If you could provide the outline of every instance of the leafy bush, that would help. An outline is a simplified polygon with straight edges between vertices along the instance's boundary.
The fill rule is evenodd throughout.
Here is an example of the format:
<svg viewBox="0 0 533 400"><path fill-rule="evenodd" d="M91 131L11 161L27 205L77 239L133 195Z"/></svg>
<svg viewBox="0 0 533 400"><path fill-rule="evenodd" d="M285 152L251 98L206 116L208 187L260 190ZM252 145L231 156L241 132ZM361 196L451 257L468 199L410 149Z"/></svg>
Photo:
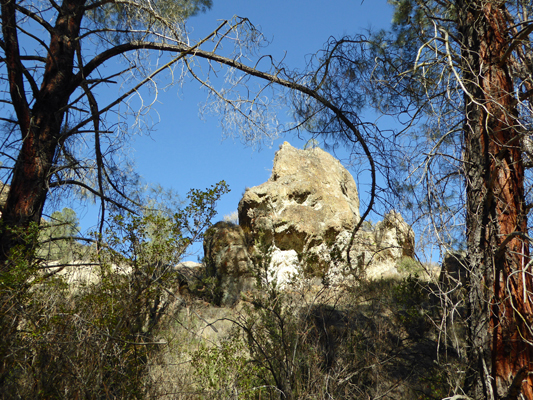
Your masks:
<svg viewBox="0 0 533 400"><path fill-rule="evenodd" d="M198 385L207 396L207 398L226 398L253 399L268 391L261 384L261 377L265 372L261 367L251 362L246 351L246 345L240 335L234 333L216 345L210 345L202 344L199 349L192 354L192 365L195 369Z"/></svg>
<svg viewBox="0 0 533 400"><path fill-rule="evenodd" d="M307 399L324 398L350 399L355 398L409 398L429 399L446 397L452 394L457 381L454 371L461 371L460 363L450 351L449 357L438 353L439 343L430 319L433 312L426 288L416 277L412 276L403 281L387 280L360 282L343 290L299 285L281 292L274 287L264 287L240 306L233 321L237 329L232 332L230 339L219 344L203 347L192 356L201 398Z"/></svg>
<svg viewBox="0 0 533 400"><path fill-rule="evenodd" d="M407 275L421 275L424 271L422 264L418 261L410 257L402 257L398 262L396 266L397 270L402 274Z"/></svg>
<svg viewBox="0 0 533 400"><path fill-rule="evenodd" d="M393 288L393 299L396 303L398 309L395 316L411 338L420 339L426 335L430 327L430 323L428 314L427 305L429 295L422 282L419 280L418 275L410 275Z"/></svg>
<svg viewBox="0 0 533 400"><path fill-rule="evenodd" d="M155 383L149 376L149 362L164 345L157 336L167 321L181 308L182 300L178 294L177 276L173 268L193 241L200 240L215 213L215 205L220 196L227 191L226 183L222 182L205 191L192 190L188 195L189 204L173 213L151 207L143 209L141 215L117 214L107 221L107 229L94 237L99 247L84 271L92 277L84 283L68 284L61 272L61 268L80 268L72 264L50 270L36 254L36 249L22 245L12 252L10 261L0 272L0 324L3 334L0 338L0 397L8 399L27 398L68 399L73 398L96 399L148 398L156 390ZM39 231L37 226L21 234L21 243L34 243Z"/></svg>

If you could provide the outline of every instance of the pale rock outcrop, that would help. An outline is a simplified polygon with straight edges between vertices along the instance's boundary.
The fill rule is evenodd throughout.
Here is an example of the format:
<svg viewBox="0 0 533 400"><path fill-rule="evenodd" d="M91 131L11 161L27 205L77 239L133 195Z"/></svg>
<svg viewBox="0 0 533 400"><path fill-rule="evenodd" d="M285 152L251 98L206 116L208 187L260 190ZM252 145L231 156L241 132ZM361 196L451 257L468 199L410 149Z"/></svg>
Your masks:
<svg viewBox="0 0 533 400"><path fill-rule="evenodd" d="M279 286L283 287L297 279L300 274L299 261L297 252L294 250L281 250L275 247L271 252L268 274L266 278L267 283L275 282Z"/></svg>
<svg viewBox="0 0 533 400"><path fill-rule="evenodd" d="M385 215L383 220L377 223L374 230L374 235L376 242L377 249L379 249L381 258L398 259L406 256L409 257L414 257L414 233L410 226L406 224L401 214L395 211L391 211Z"/></svg>
<svg viewBox="0 0 533 400"><path fill-rule="evenodd" d="M358 267L364 269L364 273L365 277L371 279L401 277L396 267L399 261L404 257L413 258L414 254L415 239L413 230L404 220L400 213L393 210L384 215L383 220L378 222L369 232L362 232L358 233L355 243L351 250L352 259L358 259Z"/></svg>
<svg viewBox="0 0 533 400"><path fill-rule="evenodd" d="M7 201L8 193L9 195L10 186L0 181L0 218L2 215L2 211L6 205Z"/></svg>
<svg viewBox="0 0 533 400"><path fill-rule="evenodd" d="M80 287L96 284L101 282L101 276L100 265L95 263L90 263L83 261L71 261L65 266L59 261L55 261L47 264L41 271L46 275L51 275L62 278L69 286L73 291ZM131 275L133 269L129 266L122 266L113 264L113 265L107 267L113 274L125 276Z"/></svg>
<svg viewBox="0 0 533 400"><path fill-rule="evenodd" d="M246 190L238 206L239 226L220 223L215 225L216 235L207 235L204 245L207 269L214 276L248 277L257 274L252 259L260 248L269 255L268 280L274 281L280 286L286 285L299 276L322 278L333 284L340 283L349 277L364 278L377 278L397 275L396 262L403 257L414 257L414 233L398 212L392 211L373 227L366 224L352 239L352 232L360 219L358 191L354 179L338 160L320 148L298 150L285 141L276 154L271 177L263 184Z"/></svg>
<svg viewBox="0 0 533 400"><path fill-rule="evenodd" d="M248 254L247 247L247 240L241 226L229 222L221 221L212 226L205 235L204 240L204 261L208 275L213 276L224 275L241 276L249 274L251 270L251 260Z"/></svg>
<svg viewBox="0 0 533 400"><path fill-rule="evenodd" d="M247 239L242 228L230 222L221 221L212 226L206 233L204 239L204 261L207 276L215 279L218 287L218 292L215 299L217 303L230 305L236 302L239 298L240 292L244 291L254 286L255 280L253 273L253 264L248 252Z"/></svg>
<svg viewBox="0 0 533 400"><path fill-rule="evenodd" d="M260 238L268 244L272 243L281 250L294 250L300 254L317 244L326 241L333 241L340 232L351 229L359 220L359 201L357 189L354 179L338 160L319 148L300 150L285 142L275 156L272 174L268 181L263 184L247 190L239 203L238 212L240 225L251 230L254 236L264 235Z"/></svg>

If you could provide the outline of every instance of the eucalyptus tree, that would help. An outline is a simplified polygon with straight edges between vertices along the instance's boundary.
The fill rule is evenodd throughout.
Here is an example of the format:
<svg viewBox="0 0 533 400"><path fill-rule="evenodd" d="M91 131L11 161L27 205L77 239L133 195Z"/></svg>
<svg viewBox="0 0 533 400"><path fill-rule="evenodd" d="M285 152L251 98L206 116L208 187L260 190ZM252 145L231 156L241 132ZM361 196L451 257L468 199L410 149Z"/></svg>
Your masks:
<svg viewBox="0 0 533 400"><path fill-rule="evenodd" d="M384 114L395 116L405 127L397 132L382 133L368 124L366 140L391 190L405 199L403 204L423 210L425 226L433 226L434 237L448 250L466 238L467 266L469 278L467 302L468 341L467 358L469 364L464 391L474 398L499 399L533 398L533 281L528 220L531 196L529 181L532 156L531 149L533 78L533 4L529 1L465 0L390 0L395 10L392 30L333 40L318 58L309 77L323 96L333 100L346 113L356 115L362 107L369 104ZM298 112L318 134L326 130L332 133L333 141L342 135L344 126L337 124L318 104L298 102Z"/></svg>

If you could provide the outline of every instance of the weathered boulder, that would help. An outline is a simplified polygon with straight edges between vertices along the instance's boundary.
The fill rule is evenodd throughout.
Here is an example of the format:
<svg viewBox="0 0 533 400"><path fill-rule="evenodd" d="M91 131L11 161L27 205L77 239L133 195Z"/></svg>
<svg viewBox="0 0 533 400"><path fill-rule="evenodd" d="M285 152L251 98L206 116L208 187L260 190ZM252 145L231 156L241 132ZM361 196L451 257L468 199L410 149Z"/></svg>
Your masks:
<svg viewBox="0 0 533 400"><path fill-rule="evenodd" d="M70 261L66 267L62 261L51 261L41 268L41 272L46 275L51 275L62 278L68 285L72 291L75 291L82 287L100 283L102 276L100 270L100 265L85 261ZM118 276L127 276L131 275L133 271L131 266L113 264L107 267L114 274Z"/></svg>
<svg viewBox="0 0 533 400"><path fill-rule="evenodd" d="M206 234L204 240L204 262L209 276L221 276L225 275L240 276L249 274L251 262L247 249L247 240L241 227L230 222L221 221L213 225Z"/></svg>
<svg viewBox="0 0 533 400"><path fill-rule="evenodd" d="M281 250L295 250L299 255L319 243L326 241L334 241L340 232L352 229L359 220L359 199L356 185L353 178L337 159L319 148L298 150L285 141L275 156L272 174L268 181L263 184L247 190L240 202L238 208L239 222L242 227L251 231L254 237L268 245L272 244Z"/></svg>
<svg viewBox="0 0 533 400"><path fill-rule="evenodd" d="M178 288L180 295L186 295L190 294L191 290L196 287L202 285L205 274L205 268L203 264L191 261L183 261L176 265L173 268L177 276Z"/></svg>
<svg viewBox="0 0 533 400"><path fill-rule="evenodd" d="M451 291L467 286L467 260L465 252L456 251L452 251L446 253L442 263L441 272L439 278L439 283L444 285L444 291Z"/></svg>
<svg viewBox="0 0 533 400"><path fill-rule="evenodd" d="M374 234L376 246L380 253L380 257L396 260L406 257L414 257L414 252L415 240L414 233L410 226L406 223L400 213L392 211L385 215L383 220L378 222L374 229Z"/></svg>
<svg viewBox="0 0 533 400"><path fill-rule="evenodd" d="M300 273L299 264L300 264L297 252L294 250L281 250L277 248L272 248L270 254L269 267L267 272L266 281L268 283L274 282L281 286L288 284L299 277Z"/></svg>
<svg viewBox="0 0 533 400"><path fill-rule="evenodd" d="M378 222L373 226L366 226L357 233L352 242L350 250L350 265L346 266L341 263L341 269L337 268L330 271L334 282L335 277L349 272L360 278L364 277L369 279L390 278L400 277L397 264L404 258L414 258L415 241L414 232L399 213L393 210L384 215L383 220ZM337 237L336 246L340 248L346 248L351 238L351 232L344 232Z"/></svg>
<svg viewBox="0 0 533 400"><path fill-rule="evenodd" d="M268 261L266 281L284 285L302 274L306 277L320 277L331 283L338 283L350 276L377 278L384 276L398 275L395 264L403 257L414 257L414 234L399 213L392 211L374 226L367 224L352 239L352 232L360 219L358 191L354 179L338 160L320 148L298 150L285 141L275 156L272 174L268 181L260 185L246 190L238 206L239 226L225 222L216 224L204 242L207 269L212 276L232 277L232 282L241 277L250 277L254 275L252 258L259 253L265 254Z"/></svg>
<svg viewBox="0 0 533 400"><path fill-rule="evenodd" d="M241 227L230 222L221 221L212 226L207 232L204 238L204 261L207 276L214 278L217 286L217 292L215 296L216 303L230 305L239 299L240 292L248 288L253 287L254 278L252 272L253 264L248 252L248 244L247 239Z"/></svg>

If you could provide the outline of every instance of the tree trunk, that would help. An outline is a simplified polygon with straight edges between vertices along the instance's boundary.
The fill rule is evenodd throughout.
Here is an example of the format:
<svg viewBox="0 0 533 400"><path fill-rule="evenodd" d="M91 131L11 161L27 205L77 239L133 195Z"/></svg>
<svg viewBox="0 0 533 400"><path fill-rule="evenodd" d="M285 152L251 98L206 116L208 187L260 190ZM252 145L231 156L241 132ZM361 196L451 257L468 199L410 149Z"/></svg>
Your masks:
<svg viewBox="0 0 533 400"><path fill-rule="evenodd" d="M47 195L55 156L60 139L61 128L68 100L73 90L71 83L73 75L74 59L81 22L84 12L84 0L67 0L63 2L51 36L50 45L41 86L38 93L34 93L35 102L31 111L25 96L23 81L23 67L20 58L16 27L16 12L13 0L2 0L2 30L6 47L6 56L11 98L17 116L20 129L22 144L14 169L6 205L2 214L2 228L0 232L0 265L4 269L9 268L7 261L14 246L23 245L31 252L37 243L29 243L20 236L32 222L39 224Z"/></svg>
<svg viewBox="0 0 533 400"><path fill-rule="evenodd" d="M526 289L533 287L531 276L523 271L529 260L529 243L527 239L527 215L524 190L524 172L517 118L516 102L513 96L513 82L503 58L509 42L504 2L480 0L474 1L458 0L459 30L461 36L462 76L466 91L465 96L464 149L467 198L466 211L468 258L470 268L469 313L469 359L472 365L467 380L467 390L472 397L489 399L516 398L516 388L521 386L522 394L529 399L533 398L533 379L527 373L533 360L533 336L530 330L533 315L531 298Z"/></svg>

